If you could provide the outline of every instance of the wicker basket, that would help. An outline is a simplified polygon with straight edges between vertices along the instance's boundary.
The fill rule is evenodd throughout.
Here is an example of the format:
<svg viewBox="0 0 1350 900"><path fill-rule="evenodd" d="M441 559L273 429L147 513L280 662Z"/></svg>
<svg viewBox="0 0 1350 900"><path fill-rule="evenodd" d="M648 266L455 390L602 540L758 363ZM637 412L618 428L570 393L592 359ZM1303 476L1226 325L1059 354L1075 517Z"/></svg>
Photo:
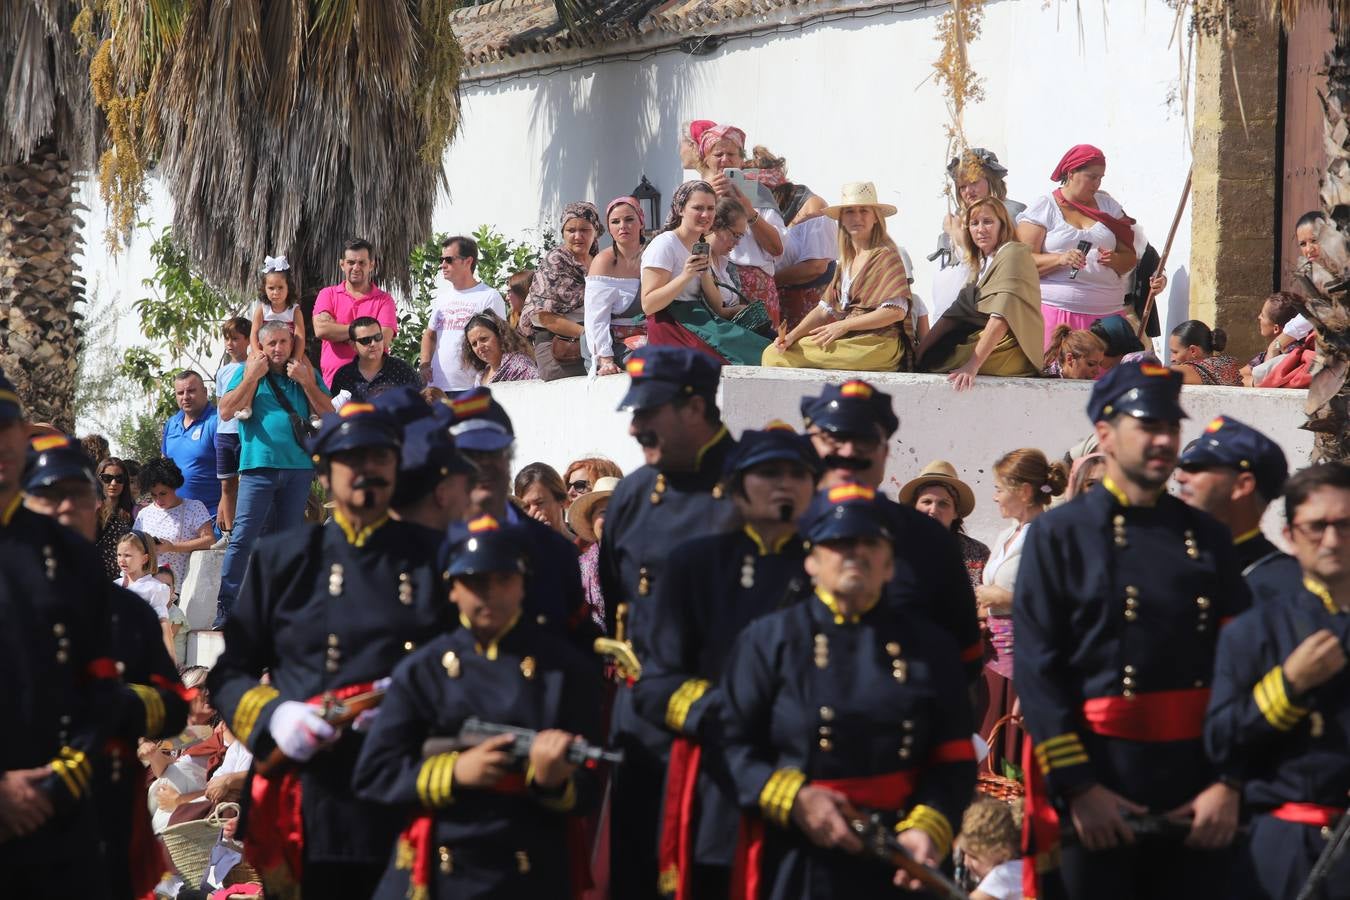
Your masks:
<svg viewBox="0 0 1350 900"><path fill-rule="evenodd" d="M161 837L171 859L179 874L190 887L200 885L206 874L212 850L220 838L221 830L226 820L224 813L231 811L238 816L240 809L239 804L231 802L219 803L205 819L185 822L170 826L162 832Z"/></svg>
<svg viewBox="0 0 1350 900"><path fill-rule="evenodd" d="M1000 734L1009 725L1021 727L1023 718L1019 715L1008 714L998 719L990 731L987 741L990 749L978 774L976 789L982 794L1004 802L1011 802L1024 796L1025 788L1022 782L996 773L993 767L994 753L993 748L997 746Z"/></svg>

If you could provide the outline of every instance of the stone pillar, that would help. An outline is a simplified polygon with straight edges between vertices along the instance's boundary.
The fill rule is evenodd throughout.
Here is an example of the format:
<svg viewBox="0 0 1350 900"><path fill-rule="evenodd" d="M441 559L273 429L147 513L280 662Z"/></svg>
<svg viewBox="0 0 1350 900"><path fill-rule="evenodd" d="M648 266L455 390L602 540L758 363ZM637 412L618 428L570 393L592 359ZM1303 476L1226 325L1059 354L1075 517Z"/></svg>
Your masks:
<svg viewBox="0 0 1350 900"><path fill-rule="evenodd" d="M1266 295L1272 290L1277 263L1275 252L1281 212L1276 204L1277 150L1282 138L1277 110L1280 76L1278 27L1258 16L1250 33L1239 36L1231 47L1220 37L1205 37L1196 52L1195 79L1190 317L1224 329L1229 335L1228 353L1245 361L1263 347L1254 320Z"/></svg>

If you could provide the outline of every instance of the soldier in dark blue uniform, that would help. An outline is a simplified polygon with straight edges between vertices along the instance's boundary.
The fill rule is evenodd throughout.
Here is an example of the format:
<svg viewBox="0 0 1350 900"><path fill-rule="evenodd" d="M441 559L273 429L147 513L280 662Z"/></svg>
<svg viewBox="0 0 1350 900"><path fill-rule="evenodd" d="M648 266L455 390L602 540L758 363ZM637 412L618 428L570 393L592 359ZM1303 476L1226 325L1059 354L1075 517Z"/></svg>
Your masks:
<svg viewBox="0 0 1350 900"><path fill-rule="evenodd" d="M108 885L94 874L103 872L95 810L91 800L94 758L118 725L138 718L151 725L160 700L159 692L122 683L109 647L110 590L94 545L52 519L23 507L21 489L28 446L28 427L12 385L0 374L0 567L9 587L3 622L9 666L22 676L8 682L23 688L12 700L0 741L0 880L13 895L52 898L101 898L109 895Z"/></svg>
<svg viewBox="0 0 1350 900"><path fill-rule="evenodd" d="M674 734L668 769L660 849L663 892L709 900L726 896L739 820L736 793L718 743L722 669L739 633L754 618L809 597L810 585L803 566L807 548L796 527L812 497L821 462L809 440L784 423L774 423L761 431L746 431L727 460L723 484L745 524L739 532L697 538L680 545L671 553L651 606L649 643L634 695L639 711L649 722Z"/></svg>
<svg viewBox="0 0 1350 900"><path fill-rule="evenodd" d="M1164 492L1179 449L1181 375L1159 366L1122 363L1094 384L1088 411L1107 462L1104 481L1088 493L1042 515L1028 532L1016 586L1014 678L1029 735L1027 770L1028 878L1043 875L1040 887L1028 883L1024 896L1113 898L1222 896L1239 807L1231 773L1216 769L1204 755L1202 732L1220 626L1250 603L1226 527ZM1137 839L1123 815L1162 815L1174 819L1186 837ZM1055 846L1062 827L1071 833L1061 849ZM1057 878L1050 878L1058 851L1062 864Z"/></svg>
<svg viewBox="0 0 1350 900"><path fill-rule="evenodd" d="M258 547L249 565L239 603L225 627L225 650L208 678L213 703L257 759L283 765L265 780L255 770L250 787L252 806L245 810L248 858L274 888L299 884L305 897L368 896L378 881L402 820L397 811L353 798L349 782L364 737L353 728L337 730L324 719L319 703L370 693L408 653L453 627L436 558L438 535L420 526L389 520L388 505L395 485L401 430L394 418L366 403L348 402L339 413L327 415L310 449L335 506L331 521L280 533ZM303 835L298 843L282 833L298 806Z"/></svg>
<svg viewBox="0 0 1350 900"><path fill-rule="evenodd" d="M596 771L567 762L566 748L577 735L594 744L600 735L601 677L592 657L579 653L557 630L541 627L523 614L524 577L530 540L516 528L502 528L491 516L470 522L466 539L449 547L445 571L462 627L429 643L399 666L357 765L353 786L367 800L419 810L393 853L376 897L390 900L481 897L568 898L576 896L574 845L569 839L569 827L598 802L601 791ZM454 750L423 749L428 738L454 738L469 717L539 731L526 760L513 764L505 749L511 738L493 737L473 747Z"/></svg>
<svg viewBox="0 0 1350 900"><path fill-rule="evenodd" d="M807 429L826 467L820 485L828 487L847 482L861 483L878 491L878 503L887 516L888 529L895 539L894 577L887 592L894 602L916 608L951 635L959 647L964 669L971 683L979 678L983 664L983 647L973 590L958 545L952 535L933 519L880 493L890 439L899 427L890 395L859 379L837 385L826 385L818 397L802 397L800 407Z"/></svg>
<svg viewBox="0 0 1350 900"><path fill-rule="evenodd" d="M1299 585L1303 574L1296 560L1276 547L1261 531L1261 518L1270 502L1278 497L1289 474L1285 455L1276 443L1257 430L1228 416L1218 416L1207 425L1205 433L1187 446L1178 461L1179 497L1190 505L1207 512L1229 527L1236 549L1238 564L1256 603Z"/></svg>
<svg viewBox="0 0 1350 900"><path fill-rule="evenodd" d="M525 612L539 624L565 632L582 652L590 654L593 641L600 633L590 615L582 586L576 546L553 529L523 513L508 499L511 491L511 466L514 435L511 419L486 387L460 393L448 404L455 418L450 429L457 448L475 464L479 473L470 493L470 520L486 514L507 526L518 528L530 542L530 566L526 578ZM453 542L466 536L466 522L453 522L448 535Z"/></svg>
<svg viewBox="0 0 1350 900"><path fill-rule="evenodd" d="M601 544L598 573L612 626L623 621L639 661L647 656L651 599L666 572L668 557L676 545L699 536L733 530L737 512L719 485L726 457L736 448L714 402L721 366L703 354L682 348L651 346L637 350L626 365L631 384L619 407L632 412L630 432L643 448L646 464L623 478L609 501ZM616 769L612 783L610 821L611 894L618 899L643 900L658 895L657 836L670 733L639 717L629 685L620 683L615 699L610 739L625 751L625 763Z"/></svg>
<svg viewBox="0 0 1350 900"><path fill-rule="evenodd" d="M163 641L161 628L154 610L141 598L111 583L107 585L109 619L106 624L111 657L122 678L144 702L128 707L122 720L111 724L107 738L94 760L94 796L107 871L104 879L112 897L129 898L145 895L157 884L163 871L145 802L144 784L136 754L137 738L157 740L177 734L185 724L190 693L183 687ZM103 495L93 464L77 442L67 436L45 436L32 440L24 479L25 507L53 518L91 542L96 534L98 510Z"/></svg>
<svg viewBox="0 0 1350 900"><path fill-rule="evenodd" d="M1285 490L1286 535L1301 566L1302 581L1241 616L1226 629L1220 641L1213 693L1206 724L1206 744L1219 764L1240 766L1245 778L1242 795L1251 818L1249 838L1231 896L1279 900L1296 897L1325 846L1328 833L1346 811L1350 780L1350 671L1346 667L1350 636L1350 465L1331 462L1302 470L1290 479ZM1350 899L1350 855L1343 855L1313 897L1317 900Z"/></svg>
<svg viewBox="0 0 1350 900"><path fill-rule="evenodd" d="M907 877L875 860L853 856L863 849L849 822L863 812L880 812L911 855L932 868L944 859L976 780L971 711L956 647L949 635L911 608L883 601L883 589L891 577L894 536L888 532L889 517L870 487L845 483L819 492L803 520L803 533L812 545L805 567L816 584L812 598L754 621L741 633L722 678L724 746L741 807L748 810L738 854L736 895L765 900L897 897L895 886L916 887Z"/></svg>
<svg viewBox="0 0 1350 900"><path fill-rule="evenodd" d="M457 448L450 431L455 417L446 404L429 405L416 390L408 386L400 386L383 392L373 402L375 406L390 413L403 425L404 435L397 480L391 504L392 515L399 520L422 525L444 535L452 523L465 519L469 506L469 492L477 478L477 469Z"/></svg>

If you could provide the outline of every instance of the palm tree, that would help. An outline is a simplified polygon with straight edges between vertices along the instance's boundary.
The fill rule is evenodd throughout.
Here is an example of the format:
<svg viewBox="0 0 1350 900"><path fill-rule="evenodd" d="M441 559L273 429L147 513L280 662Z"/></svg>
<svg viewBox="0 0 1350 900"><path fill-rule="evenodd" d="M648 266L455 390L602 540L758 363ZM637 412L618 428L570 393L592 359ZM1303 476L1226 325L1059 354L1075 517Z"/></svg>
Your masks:
<svg viewBox="0 0 1350 900"><path fill-rule="evenodd" d="M80 0L94 16L93 31L101 37L91 68L98 103L108 120L108 149L100 162L100 179L117 224L126 232L144 198L143 181L151 172L164 182L174 202L173 232L209 280L239 291L256 291L257 272L264 255L286 254L308 295L334 275L344 239L361 236L375 243L385 286L407 287L409 251L427 236L437 190L446 182L441 160L458 127L461 52L449 22L456 0L257 0L203 3L190 0Z"/></svg>
<svg viewBox="0 0 1350 900"><path fill-rule="evenodd" d="M80 330L75 304L84 299L83 280L75 272L73 257L81 248L75 180L89 168L94 131L93 107L87 74L71 29L79 8L68 0L0 0L0 111L4 116L0 129L0 366L15 385L31 420L49 422L66 431L73 430L73 401Z"/></svg>

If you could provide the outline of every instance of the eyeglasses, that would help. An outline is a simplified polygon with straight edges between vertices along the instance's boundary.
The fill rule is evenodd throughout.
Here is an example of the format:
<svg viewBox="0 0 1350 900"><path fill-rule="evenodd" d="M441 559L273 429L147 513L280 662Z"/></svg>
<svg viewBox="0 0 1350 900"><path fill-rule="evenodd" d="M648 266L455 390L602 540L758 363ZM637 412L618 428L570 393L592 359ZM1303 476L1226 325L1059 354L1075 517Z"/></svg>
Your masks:
<svg viewBox="0 0 1350 900"><path fill-rule="evenodd" d="M589 491L591 486L589 480L577 480L567 483L568 490L577 493L583 493Z"/></svg>
<svg viewBox="0 0 1350 900"><path fill-rule="evenodd" d="M368 346L383 340L383 334L377 334L354 338L355 342L363 346Z"/></svg>
<svg viewBox="0 0 1350 900"><path fill-rule="evenodd" d="M103 473L98 476L104 484L111 484L116 483L124 485L128 483L128 478L126 474L115 474Z"/></svg>
<svg viewBox="0 0 1350 900"><path fill-rule="evenodd" d="M1307 539L1313 541L1322 541L1327 530L1334 530L1338 540L1345 540L1350 539L1350 519L1341 519L1337 520L1319 520L1307 522L1293 522L1291 528Z"/></svg>

